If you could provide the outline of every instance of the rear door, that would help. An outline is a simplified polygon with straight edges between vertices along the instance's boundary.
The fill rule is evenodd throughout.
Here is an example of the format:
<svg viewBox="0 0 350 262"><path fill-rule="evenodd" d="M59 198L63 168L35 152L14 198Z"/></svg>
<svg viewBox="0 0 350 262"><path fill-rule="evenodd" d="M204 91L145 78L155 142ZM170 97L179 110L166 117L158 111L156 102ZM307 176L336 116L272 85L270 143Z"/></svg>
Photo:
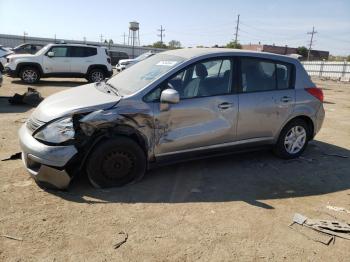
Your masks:
<svg viewBox="0 0 350 262"><path fill-rule="evenodd" d="M52 46L43 57L44 72L47 73L70 73L71 71L71 59L69 56L69 47L65 46ZM53 52L55 56L51 57L47 56L48 52Z"/></svg>
<svg viewBox="0 0 350 262"><path fill-rule="evenodd" d="M180 72L149 95L148 99L154 100L159 98L161 91L167 87L168 83L180 93L180 102L169 106L167 110L162 109L163 105L158 102L155 103L154 110L155 123L157 127L155 131L156 142L154 151L156 156L160 157L166 155L190 151L198 151L203 150L212 146L221 145L234 141L236 137L236 129L238 106L238 100L237 95L232 92L233 73L234 63L230 58L221 58L208 61L199 62Z"/></svg>
<svg viewBox="0 0 350 262"><path fill-rule="evenodd" d="M293 78L294 77L292 65L276 61L257 58L244 57L240 59L240 73L241 79L239 99L238 128L237 126L237 139L241 140L258 138L267 139L274 137L291 114L295 104L295 96Z"/></svg>
<svg viewBox="0 0 350 262"><path fill-rule="evenodd" d="M94 47L73 46L72 46L70 47L71 67L71 72L74 73L79 73L84 74L86 73L88 68L94 61L94 56L97 55L97 49Z"/></svg>

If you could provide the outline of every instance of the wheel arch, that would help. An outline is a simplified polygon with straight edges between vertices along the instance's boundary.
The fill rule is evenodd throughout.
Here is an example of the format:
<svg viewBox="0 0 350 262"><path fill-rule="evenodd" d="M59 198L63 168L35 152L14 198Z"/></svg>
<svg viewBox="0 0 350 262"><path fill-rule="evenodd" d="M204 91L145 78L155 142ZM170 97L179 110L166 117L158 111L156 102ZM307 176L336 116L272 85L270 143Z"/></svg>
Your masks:
<svg viewBox="0 0 350 262"><path fill-rule="evenodd" d="M103 70L107 75L108 73L108 69L106 65L100 64L92 64L94 65L90 65L87 70L87 73L85 74L90 75L88 74L92 71L91 70L95 69L99 69Z"/></svg>
<svg viewBox="0 0 350 262"><path fill-rule="evenodd" d="M32 67L36 68L39 72L40 76L44 76L42 75L44 74L41 66L39 63L31 62L22 62L18 64L16 68L17 74L18 75L19 75L22 69L26 67Z"/></svg>
<svg viewBox="0 0 350 262"><path fill-rule="evenodd" d="M278 137L277 135L276 140L278 139L282 131L285 127L287 125L291 122L297 119L301 119L302 120L306 123L308 127L310 132L309 133L309 140L312 140L314 136L315 126L315 124L313 120L310 116L304 115L298 115L294 116L289 119L283 124L278 133Z"/></svg>

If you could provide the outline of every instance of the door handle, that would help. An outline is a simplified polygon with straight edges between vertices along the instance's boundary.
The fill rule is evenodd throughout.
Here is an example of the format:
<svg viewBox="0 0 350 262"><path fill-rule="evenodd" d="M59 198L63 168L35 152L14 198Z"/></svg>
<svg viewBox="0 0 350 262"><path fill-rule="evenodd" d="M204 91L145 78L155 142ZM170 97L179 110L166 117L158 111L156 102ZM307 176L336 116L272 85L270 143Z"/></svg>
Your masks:
<svg viewBox="0 0 350 262"><path fill-rule="evenodd" d="M218 108L223 109L227 109L232 107L234 105L231 103L225 102L223 103L218 105Z"/></svg>
<svg viewBox="0 0 350 262"><path fill-rule="evenodd" d="M284 103L288 103L288 102L292 101L292 98L287 96L284 96L279 100Z"/></svg>

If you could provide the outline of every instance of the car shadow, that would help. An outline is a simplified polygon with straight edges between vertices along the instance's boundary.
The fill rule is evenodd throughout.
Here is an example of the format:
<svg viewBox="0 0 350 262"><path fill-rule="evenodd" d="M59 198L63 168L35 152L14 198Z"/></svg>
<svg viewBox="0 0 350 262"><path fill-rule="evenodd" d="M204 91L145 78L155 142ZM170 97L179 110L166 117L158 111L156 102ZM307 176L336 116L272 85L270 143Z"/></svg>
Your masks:
<svg viewBox="0 0 350 262"><path fill-rule="evenodd" d="M243 201L255 206L267 209L273 209L273 207L261 201L265 200L319 195L350 189L350 151L344 148L318 141L312 141L301 158L290 160L284 160L277 158L269 151L260 151L241 154L235 154L226 156L194 161L161 167L148 172L144 178L139 182L119 188L95 189L89 183L87 178L82 176L73 181L68 192L48 190L49 192L69 201L92 204L105 203L179 203L212 202Z"/></svg>
<svg viewBox="0 0 350 262"><path fill-rule="evenodd" d="M82 85L88 84L88 81L86 80L68 81L64 81L60 80L56 81L52 80L41 80L37 83L33 83L29 85L35 87L51 86L49 87L74 87ZM29 84L22 82L24 81L18 80L12 80L12 83L15 84L28 86Z"/></svg>
<svg viewBox="0 0 350 262"><path fill-rule="evenodd" d="M9 100L10 97L2 96L0 98L0 114L3 113L23 113L33 108L34 107L32 107L28 105L14 105L10 104L8 100Z"/></svg>

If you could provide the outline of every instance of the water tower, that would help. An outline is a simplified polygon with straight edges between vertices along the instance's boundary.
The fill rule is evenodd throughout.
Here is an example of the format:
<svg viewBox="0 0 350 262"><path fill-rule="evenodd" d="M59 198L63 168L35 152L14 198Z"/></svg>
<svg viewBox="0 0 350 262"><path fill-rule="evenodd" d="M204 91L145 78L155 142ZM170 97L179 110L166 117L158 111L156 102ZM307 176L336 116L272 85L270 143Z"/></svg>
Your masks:
<svg viewBox="0 0 350 262"><path fill-rule="evenodd" d="M139 23L135 21L133 21L129 23L129 28L128 45L132 45L132 55L133 59L135 57L134 52L134 47L140 45L139 30Z"/></svg>

